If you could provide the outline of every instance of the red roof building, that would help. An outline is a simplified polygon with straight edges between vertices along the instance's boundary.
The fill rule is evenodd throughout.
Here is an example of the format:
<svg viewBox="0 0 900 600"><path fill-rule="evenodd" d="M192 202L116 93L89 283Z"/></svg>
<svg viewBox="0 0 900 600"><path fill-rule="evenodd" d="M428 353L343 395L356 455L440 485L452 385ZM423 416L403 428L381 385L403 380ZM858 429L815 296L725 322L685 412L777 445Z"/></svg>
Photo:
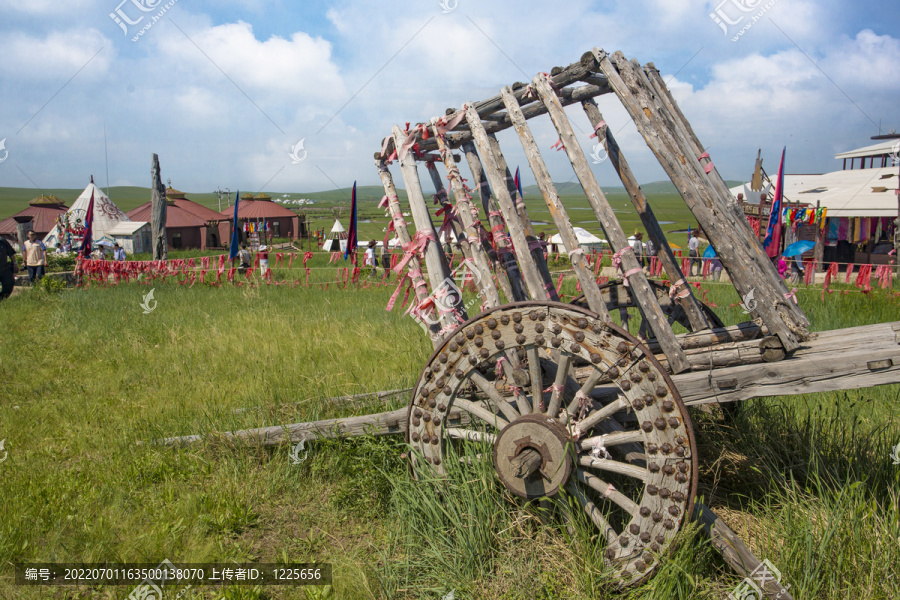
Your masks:
<svg viewBox="0 0 900 600"><path fill-rule="evenodd" d="M244 224L269 224L269 234L275 238L282 238L297 239L304 234L302 227L306 224L300 222L298 214L272 201L271 197L264 192L254 197L248 197L247 193L241 198L238 208L238 221L242 231L241 240L245 241ZM233 206L222 211L219 216L226 219L230 222L235 214Z"/></svg>
<svg viewBox="0 0 900 600"><path fill-rule="evenodd" d="M166 228L167 244L170 249L221 247L229 231L227 219L217 212L186 198L184 193L170 187L166 191L167 206L166 211ZM126 213L131 220L151 222L151 203L148 202Z"/></svg>
<svg viewBox="0 0 900 600"><path fill-rule="evenodd" d="M46 196L42 195L29 202L29 207L13 216L0 221L0 236L11 241L17 241L17 223L14 217L33 217L30 226L35 232L40 240L51 231L56 223L57 218L65 214L68 208L60 199L54 196Z"/></svg>

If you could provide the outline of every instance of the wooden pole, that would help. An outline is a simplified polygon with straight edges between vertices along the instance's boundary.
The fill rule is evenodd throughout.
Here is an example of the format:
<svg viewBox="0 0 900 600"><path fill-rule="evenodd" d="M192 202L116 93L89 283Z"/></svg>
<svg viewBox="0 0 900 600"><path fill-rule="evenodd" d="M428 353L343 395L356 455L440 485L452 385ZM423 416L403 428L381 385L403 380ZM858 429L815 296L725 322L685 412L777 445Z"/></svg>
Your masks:
<svg viewBox="0 0 900 600"><path fill-rule="evenodd" d="M539 242L527 211L523 198L519 195L514 179L499 145L499 142L494 134L488 134L488 140L499 168L505 173L504 179L510 198L514 199L514 207L524 232L532 258L536 265L543 281L544 287L550 300L557 301L559 300L554 283L545 260L543 247Z"/></svg>
<svg viewBox="0 0 900 600"><path fill-rule="evenodd" d="M605 83L601 86L592 84L573 87L562 88L560 93L562 105L566 106L580 102L585 99L608 93L612 91ZM446 134L447 143L454 147L460 146L466 142L475 140L471 130L459 128ZM495 133L510 128L512 125L508 115L503 115L501 119L498 114L498 119L489 121L484 126L487 133ZM523 114L529 119L546 113L546 109L541 103L533 103L523 107ZM419 142L421 151L432 150L436 148L436 142L430 138ZM524 88L516 92L524 93ZM585 81L593 78L585 77Z"/></svg>
<svg viewBox="0 0 900 600"><path fill-rule="evenodd" d="M462 147L469 167L473 177L473 184L478 192L491 230L500 232L501 236L493 236L497 251L497 260L502 269L498 269L498 282L503 290L509 302L527 300L522 276L506 235L502 235L505 230L505 225L498 206L491 195L489 183L484 173L484 168L474 143L468 140Z"/></svg>
<svg viewBox="0 0 900 600"><path fill-rule="evenodd" d="M678 289L675 299L682 307L691 324L692 332L711 327L685 278L668 242L646 198L619 147L612 132L606 124L594 100L590 99L581 103L598 138L603 144L610 159L633 203L649 236L658 249L659 260L672 282L685 281Z"/></svg>
<svg viewBox="0 0 900 600"><path fill-rule="evenodd" d="M711 509L698 501L694 508L692 518L699 523L710 539L714 548L719 551L723 558L739 575L748 576L756 570L762 563L743 542L738 535L725 524ZM762 590L767 598L777 598L781 600L793 600L792 595L772 576L763 581Z"/></svg>
<svg viewBox="0 0 900 600"><path fill-rule="evenodd" d="M415 223L417 234L424 231L428 236L424 243L424 254L433 296L448 292L445 280L450 279L450 271L436 235L425 201L416 167L414 156L409 152L400 160L401 170L405 184L411 213ZM435 303L443 305L436 307L444 330L453 330L467 318L461 298L445 296L441 298L435 297ZM402 148L408 135L397 126L393 126L394 141L397 148Z"/></svg>
<svg viewBox="0 0 900 600"><path fill-rule="evenodd" d="M504 180L504 175L495 156L483 124L476 110L470 106L466 112L466 118L474 135L475 141L483 161L484 169L498 202L499 207L509 232L518 259L518 263L530 296L533 300L556 299L555 288L550 296L550 289L546 289L541 274L528 249L528 241L525 233Z"/></svg>
<svg viewBox="0 0 900 600"><path fill-rule="evenodd" d="M437 139L439 150L443 157L444 164L449 174L450 184L456 199L456 212L465 230L457 234L461 243L465 240L468 247L473 271L476 275L476 286L486 308L492 308L501 305L498 289L493 285L491 274L490 262L481 244L480 236L476 227L478 210L472 205L462 184L462 179L452 153L446 145L441 135L433 128Z"/></svg>
<svg viewBox="0 0 900 600"><path fill-rule="evenodd" d="M24 248L24 244L27 239L27 234L33 227L33 218L29 216L27 221L16 221L17 240L19 245L20 250L24 258L25 253ZM59 239L63 239L61 235Z"/></svg>
<svg viewBox="0 0 900 600"><path fill-rule="evenodd" d="M151 230L153 242L153 260L167 260L167 248L166 217L167 209L166 188L162 182L158 155L154 153L151 160Z"/></svg>
<svg viewBox="0 0 900 600"><path fill-rule="evenodd" d="M450 202L447 190L444 186L440 174L437 170L433 161L425 161L426 170L430 177L435 188L435 193L434 198L439 204L449 212L453 208ZM471 259L471 251L467 236L464 235L463 228L459 220L452 219L450 222L450 229L457 241L463 254L464 259ZM445 252L445 257L449 263L449 258ZM452 271L452 264L449 265ZM452 217L452 213L448 217ZM441 247L443 251L443 245Z"/></svg>
<svg viewBox="0 0 900 600"><path fill-rule="evenodd" d="M612 247L620 257L623 273L632 273L627 278L643 315L664 351L675 373L687 370L690 366L657 300L634 253L630 249L625 234L606 197L593 175L587 161L561 105L545 75L539 74L533 81L533 86L542 102L547 106L549 115L559 135L568 157L584 190L590 204Z"/></svg>
<svg viewBox="0 0 900 600"><path fill-rule="evenodd" d="M703 147L688 121L684 116L658 72L651 63L645 71L638 63L636 68L632 65L633 71L644 84L663 103L659 107L663 123L670 127L683 152L702 158L695 162L689 162L702 181L710 182L714 191L712 197L717 206L731 211L734 216L735 233L743 232L746 238L755 238L754 234L742 211L709 157L701 157L704 153ZM778 274L775 266L759 243L751 243L746 246L745 251L748 256L755 264L758 270L756 281L763 277L779 297L784 298L788 293L786 285ZM786 317L790 326L797 330L806 330L810 322L796 303L786 303L782 312L790 314Z"/></svg>
<svg viewBox="0 0 900 600"><path fill-rule="evenodd" d="M395 232L402 245L408 244L412 241L407 229L407 225L402 215L402 210L391 174L380 154L376 154L376 163L388 201L388 207L394 226ZM421 266L418 256L412 256L408 263L408 269L417 303L420 304L429 297L427 284L421 270ZM433 309L429 307L423 310L429 321L428 332L435 349L441 342L439 334L440 328Z"/></svg>
<svg viewBox="0 0 900 600"><path fill-rule="evenodd" d="M763 270L773 268L767 256L764 263L757 262L749 253L747 236L740 235L741 227L728 208L718 208L714 195L708 185L704 184L694 168L697 158L685 155L673 138L670 130L659 121L658 108L631 69L627 60L617 54L617 60L622 70L622 76L604 52L598 50L604 72L647 143L683 197L702 228L713 241L714 246L740 296L746 299L752 290L756 303L750 303L751 315L762 319L769 329L779 337L788 352L795 350L808 335L805 326L794 319L792 309L786 304L790 301L781 294ZM622 77L628 76L628 84Z"/></svg>
<svg viewBox="0 0 900 600"><path fill-rule="evenodd" d="M605 321L611 319L605 302L595 281L580 244L577 239L572 223L561 201L526 120L512 94L511 88L507 86L500 90L514 127L518 134L530 166L555 224L559 231L564 245L570 257L574 271L580 283L589 307Z"/></svg>

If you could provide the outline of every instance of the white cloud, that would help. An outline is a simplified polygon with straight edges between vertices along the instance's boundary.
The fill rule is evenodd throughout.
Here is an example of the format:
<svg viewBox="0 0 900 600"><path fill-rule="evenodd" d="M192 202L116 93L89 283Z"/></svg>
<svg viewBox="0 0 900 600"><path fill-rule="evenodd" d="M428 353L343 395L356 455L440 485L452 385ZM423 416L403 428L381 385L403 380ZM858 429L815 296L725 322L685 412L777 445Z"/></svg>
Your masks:
<svg viewBox="0 0 900 600"><path fill-rule="evenodd" d="M191 75L198 80L220 79L223 71L252 97L280 94L279 102L286 103L301 97L333 101L346 93L340 76L331 56L332 48L329 42L301 31L293 33L289 39L273 36L263 42L257 39L250 24L240 21L236 23L185 30L188 39L178 30L167 28L164 35L158 38L157 47L162 54L162 59L177 65L183 76Z"/></svg>
<svg viewBox="0 0 900 600"><path fill-rule="evenodd" d="M65 31L54 31L42 36L36 36L18 32L11 33L4 41L4 54L15 59L0 61L0 71L6 75L29 80L61 80L60 85L84 68L83 76L95 78L105 73L116 56L109 39L95 29L80 30L74 29ZM90 62L89 68L84 67Z"/></svg>

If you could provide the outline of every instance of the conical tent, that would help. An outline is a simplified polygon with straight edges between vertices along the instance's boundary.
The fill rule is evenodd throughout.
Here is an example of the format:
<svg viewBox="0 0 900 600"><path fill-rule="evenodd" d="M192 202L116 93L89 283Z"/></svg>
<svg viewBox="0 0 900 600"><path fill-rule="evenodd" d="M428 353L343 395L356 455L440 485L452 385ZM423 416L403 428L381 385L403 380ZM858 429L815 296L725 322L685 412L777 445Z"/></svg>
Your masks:
<svg viewBox="0 0 900 600"><path fill-rule="evenodd" d="M75 231L77 227L84 225L86 214L93 193L94 205L92 240L95 244L102 241L113 243L113 238L106 232L122 221L131 221L122 210L116 205L92 182L86 187L63 217L64 222L67 218L70 231ZM65 239L66 231L60 231L60 224L56 224L43 240L45 245L49 247L56 247ZM80 246L80 239L77 234L72 236L72 245L73 251Z"/></svg>
<svg viewBox="0 0 900 600"><path fill-rule="evenodd" d="M323 243L323 251L338 251L338 247L343 252L346 248L347 235L346 231L338 219L336 219L330 233L330 237Z"/></svg>

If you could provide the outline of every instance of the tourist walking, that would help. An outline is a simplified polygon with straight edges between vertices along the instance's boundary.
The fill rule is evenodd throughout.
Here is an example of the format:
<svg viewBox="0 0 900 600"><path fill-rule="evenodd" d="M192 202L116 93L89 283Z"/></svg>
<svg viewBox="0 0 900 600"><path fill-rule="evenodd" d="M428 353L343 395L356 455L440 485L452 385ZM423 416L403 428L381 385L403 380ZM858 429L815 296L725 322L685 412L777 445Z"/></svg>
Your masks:
<svg viewBox="0 0 900 600"><path fill-rule="evenodd" d="M261 272L261 277L266 277L269 270L268 253L268 246L264 245L259 248L259 261Z"/></svg>
<svg viewBox="0 0 900 600"><path fill-rule="evenodd" d="M702 267L699 255L699 240L697 236L697 231L694 231L691 236L688 244L690 261L689 270L689 275L694 276L694 268L696 264L697 268L698 274L702 273Z"/></svg>
<svg viewBox="0 0 900 600"><path fill-rule="evenodd" d="M376 240L370 240L365 251L364 262L364 266L372 268L371 276L374 277L377 275L377 264L375 258L375 253L374 249L376 245Z"/></svg>
<svg viewBox="0 0 900 600"><path fill-rule="evenodd" d="M47 260L46 249L42 241L38 240L35 232L32 230L28 232L28 240L25 241L23 248L23 256L31 283L33 284L40 280L44 275Z"/></svg>

